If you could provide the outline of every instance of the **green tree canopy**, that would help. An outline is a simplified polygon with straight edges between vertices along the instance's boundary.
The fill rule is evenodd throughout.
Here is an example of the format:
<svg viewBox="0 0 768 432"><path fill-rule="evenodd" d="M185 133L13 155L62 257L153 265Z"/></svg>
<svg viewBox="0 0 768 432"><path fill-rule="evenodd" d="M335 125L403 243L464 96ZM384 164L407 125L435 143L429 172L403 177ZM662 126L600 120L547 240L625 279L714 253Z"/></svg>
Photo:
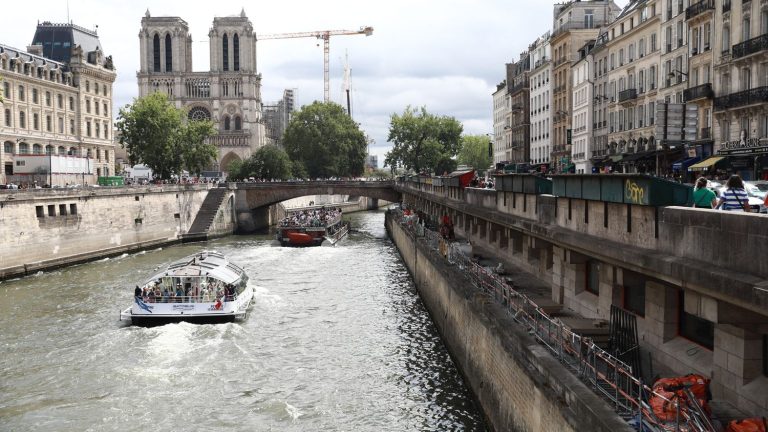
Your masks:
<svg viewBox="0 0 768 432"><path fill-rule="evenodd" d="M260 148L250 158L243 162L237 161L233 161L229 168L229 178L233 180L240 180L252 177L263 179L279 179L284 180L292 177L291 163L285 151L277 146L271 145L267 145Z"/></svg>
<svg viewBox="0 0 768 432"><path fill-rule="evenodd" d="M340 105L333 103L316 102L304 107L293 116L284 134L283 145L292 163L296 175L306 175L312 178L323 177L345 177L358 176L363 173L367 144L365 136L358 126L344 111Z"/></svg>
<svg viewBox="0 0 768 432"><path fill-rule="evenodd" d="M388 141L393 143L393 148L386 154L384 165L394 167L399 166L419 172L424 171L434 172L438 168L444 170L452 165L450 161L457 153L460 148L460 138L464 127L455 118L446 116L438 116L428 113L425 107L415 109L409 106L405 110L402 115L392 114L390 121Z"/></svg>
<svg viewBox="0 0 768 432"><path fill-rule="evenodd" d="M489 154L489 138L484 135L464 135L461 140L462 145L458 155L458 163L470 166L477 170L487 170L490 166L492 162L492 158Z"/></svg>
<svg viewBox="0 0 768 432"><path fill-rule="evenodd" d="M116 126L119 132L121 145L127 149L129 160L132 165L143 163L153 170L154 174L163 179L170 178L172 174L178 174L184 168L197 175L215 159L217 150L213 145L205 143L205 139L216 133L213 124L208 121L199 122L186 120L185 110L175 108L165 94L156 92L142 98L134 99L134 103L120 109Z"/></svg>

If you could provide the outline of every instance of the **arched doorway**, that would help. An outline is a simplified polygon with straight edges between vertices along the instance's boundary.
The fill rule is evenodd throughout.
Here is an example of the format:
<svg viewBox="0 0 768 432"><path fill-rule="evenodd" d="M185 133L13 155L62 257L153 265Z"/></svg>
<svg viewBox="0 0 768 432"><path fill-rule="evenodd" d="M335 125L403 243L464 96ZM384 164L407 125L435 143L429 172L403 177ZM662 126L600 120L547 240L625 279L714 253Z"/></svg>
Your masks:
<svg viewBox="0 0 768 432"><path fill-rule="evenodd" d="M229 152L221 159L220 166L221 171L227 173L229 172L229 166L232 162L237 161L242 161L241 157L236 154L232 152Z"/></svg>

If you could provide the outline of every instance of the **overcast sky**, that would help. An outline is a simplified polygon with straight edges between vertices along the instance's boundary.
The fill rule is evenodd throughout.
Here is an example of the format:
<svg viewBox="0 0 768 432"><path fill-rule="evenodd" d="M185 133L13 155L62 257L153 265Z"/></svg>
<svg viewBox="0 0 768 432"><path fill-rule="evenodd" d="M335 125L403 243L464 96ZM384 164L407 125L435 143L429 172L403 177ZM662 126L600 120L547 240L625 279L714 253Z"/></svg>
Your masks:
<svg viewBox="0 0 768 432"><path fill-rule="evenodd" d="M118 74L113 93L116 107L122 107L137 96L136 72L139 67L139 39L140 21L148 7L152 16L179 16L188 22L193 40L193 62L195 71L209 70L208 33L214 16L237 15L244 8L257 34L333 30L355 30L362 26L374 26L374 35L332 36L330 42L330 95L332 101L343 103L342 81L345 53L352 71L352 115L365 132L376 141L370 152L379 156L379 167L390 144L386 142L390 114L403 112L406 106L425 106L429 112L458 118L467 134L484 134L492 131L492 93L505 76L505 63L515 61L528 44L551 28L553 0L382 0L376 1L354 0L333 1L311 0L255 1L247 2L183 0L69 0L69 19L84 28L97 28L105 54L113 56ZM257 48L258 69L262 76L262 98L267 103L280 99L285 88L296 88L300 106L323 98L323 47L314 38L259 41ZM32 3L5 0L1 43L24 49L32 41L37 21L67 22L67 0L39 0ZM629 0L616 0L622 8Z"/></svg>

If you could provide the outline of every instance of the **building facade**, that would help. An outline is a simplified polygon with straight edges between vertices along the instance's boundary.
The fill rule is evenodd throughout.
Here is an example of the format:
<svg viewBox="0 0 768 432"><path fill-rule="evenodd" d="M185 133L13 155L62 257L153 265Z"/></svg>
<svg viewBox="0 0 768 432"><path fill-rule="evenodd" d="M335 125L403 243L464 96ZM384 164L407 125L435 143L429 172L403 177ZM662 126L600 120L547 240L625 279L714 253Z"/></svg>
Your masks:
<svg viewBox="0 0 768 432"><path fill-rule="evenodd" d="M116 75L111 57L105 57L96 32L71 24L59 24L44 22L37 26L33 42L25 51L0 44L0 76L3 88L2 119L0 126L0 166L0 184L63 186L67 184L96 184L98 177L114 175L114 157L112 88Z"/></svg>
<svg viewBox="0 0 768 432"><path fill-rule="evenodd" d="M549 41L550 33L546 32L533 43L529 48L531 70L529 74L530 112L530 164L539 171L546 172L549 168L551 149L551 93L552 89L551 82L551 53Z"/></svg>
<svg viewBox="0 0 768 432"><path fill-rule="evenodd" d="M263 114L265 126L265 131L267 143L281 146L283 136L290 120L295 109L295 89L284 90L282 99L273 104L263 105Z"/></svg>
<svg viewBox="0 0 768 432"><path fill-rule="evenodd" d="M530 101L529 82L530 60L529 52L525 51L520 56L518 61L507 65L507 87L509 102L509 108L505 125L505 153L509 162L514 163L528 163L530 158Z"/></svg>
<svg viewBox="0 0 768 432"><path fill-rule="evenodd" d="M617 156L609 164L613 172L634 172L655 173L657 160L656 151L658 138L655 133L659 75L660 50L658 42L660 19L657 6L657 0L634 0L628 4L617 19L608 28L608 63L607 67L608 81L607 95L608 99L608 142L610 157Z"/></svg>
<svg viewBox="0 0 768 432"><path fill-rule="evenodd" d="M218 148L218 161L211 171L225 171L231 162L248 158L255 150L266 143L264 120L262 115L261 76L257 72L256 49L256 37L251 23L243 11L237 16L214 18L209 34L210 70L206 72L193 72L192 67L192 41L187 22L178 17L152 17L148 11L141 20L140 41L140 69L137 75L140 97L158 91L167 94L177 107L188 109L188 117L192 120L211 120L219 133L208 140Z"/></svg>
<svg viewBox="0 0 768 432"><path fill-rule="evenodd" d="M595 44L595 40L587 42L578 52L579 58L573 66L571 71L573 92L572 97L572 151L571 158L574 165L574 172L578 174L592 173L592 164L590 158L589 145L593 131L593 83L591 79L594 67L593 58L589 55Z"/></svg>
<svg viewBox="0 0 768 432"><path fill-rule="evenodd" d="M714 70L714 149L718 155L724 157L730 171L747 179L768 178L768 5L765 0L738 1L716 0L713 20L722 26L719 37L713 38L715 63Z"/></svg>
<svg viewBox="0 0 768 432"><path fill-rule="evenodd" d="M571 161L572 129L571 121L572 117L572 86L571 67L578 58L578 49L584 46L588 41L596 39L599 33L599 28L613 21L620 11L619 7L611 0L593 0L584 2L578 1L555 5L552 35L550 41L553 60L553 89L552 96L553 128L551 157L553 171L558 172L574 171L575 167Z"/></svg>
<svg viewBox="0 0 768 432"><path fill-rule="evenodd" d="M496 90L493 94L493 131L492 135L493 151L494 156L493 160L494 164L506 161L508 161L512 154L507 152L507 146L505 140L505 127L508 127L509 99L507 89L506 79L497 85Z"/></svg>

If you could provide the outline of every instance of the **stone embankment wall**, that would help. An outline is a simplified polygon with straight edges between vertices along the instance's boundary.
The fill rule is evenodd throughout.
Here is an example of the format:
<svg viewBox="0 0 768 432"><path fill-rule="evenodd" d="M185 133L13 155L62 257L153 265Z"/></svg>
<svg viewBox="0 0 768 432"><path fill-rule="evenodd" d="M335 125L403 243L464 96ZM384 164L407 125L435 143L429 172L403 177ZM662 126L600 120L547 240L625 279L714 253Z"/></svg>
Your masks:
<svg viewBox="0 0 768 432"><path fill-rule="evenodd" d="M471 287L466 276L404 230L388 216L386 227L414 279L420 294L448 349L475 395L492 429L497 431L544 432L586 431L595 432L632 431L631 427L618 417L607 404L570 373L510 317L497 302Z"/></svg>
<svg viewBox="0 0 768 432"><path fill-rule="evenodd" d="M207 185L171 186L36 190L28 192L17 191L0 194L0 279L32 273L40 270L89 260L95 258L177 242L180 234L188 230L208 192ZM228 197L222 205L230 207L230 215L214 224L217 230L231 229L234 204Z"/></svg>

